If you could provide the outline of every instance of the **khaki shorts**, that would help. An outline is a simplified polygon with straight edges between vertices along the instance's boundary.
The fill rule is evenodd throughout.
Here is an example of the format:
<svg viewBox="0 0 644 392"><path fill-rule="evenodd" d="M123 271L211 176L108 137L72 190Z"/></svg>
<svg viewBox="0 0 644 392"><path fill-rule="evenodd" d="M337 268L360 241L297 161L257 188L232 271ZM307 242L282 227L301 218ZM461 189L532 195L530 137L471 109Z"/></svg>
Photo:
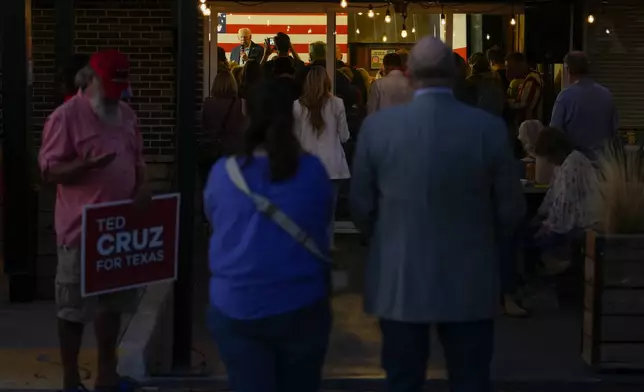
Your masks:
<svg viewBox="0 0 644 392"><path fill-rule="evenodd" d="M81 323L90 323L98 312L135 313L138 305L141 291L134 289L82 298L81 294L80 275L80 257L81 253L79 248L58 247L58 260L55 283L55 293L57 309L57 317L64 320Z"/></svg>

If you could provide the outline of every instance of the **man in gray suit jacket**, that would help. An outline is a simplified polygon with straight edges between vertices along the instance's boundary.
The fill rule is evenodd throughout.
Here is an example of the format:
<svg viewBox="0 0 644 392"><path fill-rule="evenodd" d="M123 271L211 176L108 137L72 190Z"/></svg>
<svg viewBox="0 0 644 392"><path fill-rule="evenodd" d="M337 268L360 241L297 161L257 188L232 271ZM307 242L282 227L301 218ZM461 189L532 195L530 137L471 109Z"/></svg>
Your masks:
<svg viewBox="0 0 644 392"><path fill-rule="evenodd" d="M408 60L410 80L415 89L415 98L409 103L379 111L365 120L360 133L353 169L350 197L351 210L357 227L370 238L370 253L366 274L365 309L379 318L383 337L382 364L387 373L388 391L420 391L425 380L429 351L429 325L436 324L445 354L452 390L460 392L490 392L490 364L493 352L493 320L500 308L498 243L506 243L524 217L525 203L503 120L457 101L452 93L455 69L452 52L440 40L427 36L415 45Z"/></svg>

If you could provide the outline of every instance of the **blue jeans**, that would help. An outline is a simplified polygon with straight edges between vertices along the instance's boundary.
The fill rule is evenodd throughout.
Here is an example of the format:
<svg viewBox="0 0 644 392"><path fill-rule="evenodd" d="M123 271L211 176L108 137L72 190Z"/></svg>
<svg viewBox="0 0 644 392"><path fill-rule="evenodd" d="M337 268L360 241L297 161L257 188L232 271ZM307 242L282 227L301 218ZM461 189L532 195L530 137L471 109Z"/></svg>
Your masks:
<svg viewBox="0 0 644 392"><path fill-rule="evenodd" d="M452 392L491 392L490 368L494 347L494 324L492 319L469 322L438 323L437 327L439 338L444 350L449 380ZM382 365L387 374L387 392L421 392L426 379L426 372L429 358L430 324L411 323L380 319L380 326L382 333Z"/></svg>
<svg viewBox="0 0 644 392"><path fill-rule="evenodd" d="M329 301L324 299L312 305L287 313L256 320L239 320L228 317L214 307L210 308L208 314L209 328L219 349L220 356L227 369L230 387L237 392L317 392L319 388L321 373L326 353L331 325L331 314Z"/></svg>

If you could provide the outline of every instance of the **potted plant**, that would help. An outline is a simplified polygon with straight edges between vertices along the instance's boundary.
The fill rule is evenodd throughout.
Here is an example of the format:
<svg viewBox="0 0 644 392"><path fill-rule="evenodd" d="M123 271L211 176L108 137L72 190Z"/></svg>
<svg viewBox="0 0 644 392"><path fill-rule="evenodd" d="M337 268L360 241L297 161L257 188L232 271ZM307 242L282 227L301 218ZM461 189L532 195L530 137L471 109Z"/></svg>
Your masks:
<svg viewBox="0 0 644 392"><path fill-rule="evenodd" d="M583 334L582 358L589 365L598 370L609 370L644 369L644 155L641 149L612 145L599 159L599 188L596 203L600 223L596 230L587 231L585 254Z"/></svg>

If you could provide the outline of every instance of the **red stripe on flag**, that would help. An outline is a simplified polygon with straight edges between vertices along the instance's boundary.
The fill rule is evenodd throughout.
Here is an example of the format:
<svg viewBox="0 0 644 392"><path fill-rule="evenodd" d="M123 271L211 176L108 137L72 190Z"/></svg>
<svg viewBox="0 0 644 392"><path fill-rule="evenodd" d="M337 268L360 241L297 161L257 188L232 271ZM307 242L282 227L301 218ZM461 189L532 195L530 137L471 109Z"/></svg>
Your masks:
<svg viewBox="0 0 644 392"><path fill-rule="evenodd" d="M307 60L309 51L309 44L295 44L294 46L297 53L304 59L302 60ZM221 43L217 45L221 47L226 51L228 55L232 50L232 49L239 46L239 44L231 43L229 44L225 43ZM342 53L348 53L348 44L339 44L340 49Z"/></svg>
<svg viewBox="0 0 644 392"><path fill-rule="evenodd" d="M454 52L460 55L463 59L467 60L467 48L456 48L458 49L454 49Z"/></svg>
<svg viewBox="0 0 644 392"><path fill-rule="evenodd" d="M249 28L253 34L277 34L277 32L282 32L289 35L298 34L327 34L327 25L282 25L272 24L268 26L259 24L255 25L241 24L226 24L226 30L228 34L236 34L236 32L243 28ZM336 25L336 34L348 34L348 25Z"/></svg>

